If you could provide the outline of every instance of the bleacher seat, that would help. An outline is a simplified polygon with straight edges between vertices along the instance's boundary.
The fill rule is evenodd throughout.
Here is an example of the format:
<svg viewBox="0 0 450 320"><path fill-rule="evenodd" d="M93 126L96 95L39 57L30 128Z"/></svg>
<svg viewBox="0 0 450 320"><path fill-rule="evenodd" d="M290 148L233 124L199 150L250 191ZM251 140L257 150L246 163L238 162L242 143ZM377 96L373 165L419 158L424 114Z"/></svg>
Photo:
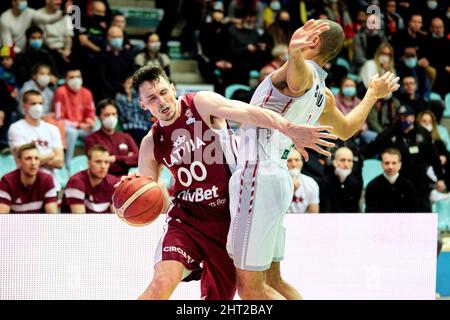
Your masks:
<svg viewBox="0 0 450 320"><path fill-rule="evenodd" d="M443 101L442 97L437 93L435 92L430 92L430 100L437 101Z"/></svg>
<svg viewBox="0 0 450 320"><path fill-rule="evenodd" d="M450 92L446 94L445 99L445 108L443 116L447 118L450 117Z"/></svg>
<svg viewBox="0 0 450 320"><path fill-rule="evenodd" d="M79 155L72 158L72 160L70 162L70 176L72 176L77 173L88 168L88 159L86 155Z"/></svg>
<svg viewBox="0 0 450 320"><path fill-rule="evenodd" d="M10 155L1 155L0 158L0 178L4 175L16 169L16 163L13 155L9 154Z"/></svg>
<svg viewBox="0 0 450 320"><path fill-rule="evenodd" d="M339 57L338 57L336 61L336 65L344 67L347 71L348 72L350 72L351 69L350 64L345 58Z"/></svg>
<svg viewBox="0 0 450 320"><path fill-rule="evenodd" d="M251 89L251 87L247 85L239 84L233 84L226 87L225 90L224 94L226 98L230 99L237 90L243 90L250 91Z"/></svg>
<svg viewBox="0 0 450 320"><path fill-rule="evenodd" d="M364 160L362 170L363 187L365 190L369 182L378 176L384 173L381 165L381 161L376 159L366 159L368 160Z"/></svg>
<svg viewBox="0 0 450 320"><path fill-rule="evenodd" d="M446 146L448 152L449 151L450 153L450 137L448 131L445 126L439 125L438 124L437 128L440 136L442 140Z"/></svg>
<svg viewBox="0 0 450 320"><path fill-rule="evenodd" d="M205 83L199 71L197 61L195 60L171 60L170 68L171 70L171 80L176 84L182 83L183 84L198 84Z"/></svg>
<svg viewBox="0 0 450 320"><path fill-rule="evenodd" d="M434 203L433 204L433 210L431 211L438 213L438 229L441 231L450 231L450 199L443 199L445 200L438 201Z"/></svg>

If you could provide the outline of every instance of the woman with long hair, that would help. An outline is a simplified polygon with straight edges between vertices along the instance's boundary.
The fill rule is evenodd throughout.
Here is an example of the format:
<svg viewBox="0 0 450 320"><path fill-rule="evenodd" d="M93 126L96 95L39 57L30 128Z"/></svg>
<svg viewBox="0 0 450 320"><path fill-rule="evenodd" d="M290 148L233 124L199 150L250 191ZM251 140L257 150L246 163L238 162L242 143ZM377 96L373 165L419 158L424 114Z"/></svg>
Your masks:
<svg viewBox="0 0 450 320"><path fill-rule="evenodd" d="M389 71L395 74L394 61L394 50L392 46L387 42L382 42L379 46L375 52L374 58L365 62L360 71L359 76L366 89L370 80L375 74L383 74L388 71Z"/></svg>

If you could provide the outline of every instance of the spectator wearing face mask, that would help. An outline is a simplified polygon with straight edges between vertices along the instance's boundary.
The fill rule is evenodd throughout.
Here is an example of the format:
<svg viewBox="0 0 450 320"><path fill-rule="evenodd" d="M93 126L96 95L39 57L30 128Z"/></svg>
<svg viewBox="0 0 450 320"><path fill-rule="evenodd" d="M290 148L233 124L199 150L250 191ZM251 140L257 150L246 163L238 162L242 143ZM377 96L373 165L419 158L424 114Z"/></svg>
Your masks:
<svg viewBox="0 0 450 320"><path fill-rule="evenodd" d="M120 176L128 174L128 170L133 167L136 167L138 163L138 148L132 137L128 134L124 132L119 132L115 130L118 122L118 117L117 106L113 100L106 99L99 102L97 107L99 118L102 124L100 129L92 133L86 138L85 147L86 152L95 145L99 144L105 146L109 152L110 156L110 162L109 173L116 176Z"/></svg>
<svg viewBox="0 0 450 320"><path fill-rule="evenodd" d="M143 52L139 53L135 58L135 64L141 67L151 65L158 65L162 68L170 78L170 64L171 62L169 57L167 54L160 52L161 46L161 42L158 34L151 32L146 37L146 47Z"/></svg>
<svg viewBox="0 0 450 320"><path fill-rule="evenodd" d="M276 21L276 17L282 8L281 2L277 0L270 0L268 6L265 7L263 11L263 20L264 28L266 28Z"/></svg>
<svg viewBox="0 0 450 320"><path fill-rule="evenodd" d="M418 59L416 49L411 47L407 47L404 51L403 55L399 62L397 66L397 75L402 79L408 76L414 77L417 85L416 96L417 98L421 98L425 100L429 99L432 84L436 75L436 70L430 66L424 67L418 64ZM431 69L429 74L428 69ZM432 73L433 79L431 76Z"/></svg>
<svg viewBox="0 0 450 320"><path fill-rule="evenodd" d="M274 22L267 27L267 35L271 38L272 42L272 46L275 46L279 44L283 44L288 45L292 34L292 30L290 25L291 21L289 12L286 10L280 10L277 14Z"/></svg>
<svg viewBox="0 0 450 320"><path fill-rule="evenodd" d="M264 15L263 10L264 12L264 7L263 3L259 0L232 0L229 4L227 12L228 12L228 16L233 24L238 25L241 23L241 12L249 10L255 12L255 19L256 17L255 24L256 28L262 29L264 27L264 23L263 19Z"/></svg>
<svg viewBox="0 0 450 320"><path fill-rule="evenodd" d="M422 1L421 4L419 11L421 13L423 17L423 29L425 30L429 30L431 23L432 19L436 17L445 17L445 15L448 3L446 0L425 0L427 1Z"/></svg>
<svg viewBox="0 0 450 320"><path fill-rule="evenodd" d="M230 52L231 54L234 74L238 83L248 84L249 76L249 72L252 70L258 70L271 58L266 55L269 53L267 40L260 36L260 35L256 29L256 13L250 10L244 12L242 23L238 26L233 26L229 28L230 38Z"/></svg>
<svg viewBox="0 0 450 320"><path fill-rule="evenodd" d="M55 92L52 106L52 110L55 114L56 119L63 120L65 129L67 149L66 150L66 167L70 170L70 161L73 156L77 140L84 141L84 138L93 130L95 123L95 107L92 94L87 88L83 87L83 80L80 70L73 67L66 71L65 84L56 89Z"/></svg>
<svg viewBox="0 0 450 320"><path fill-rule="evenodd" d="M66 148L64 122L55 118L55 114L51 112L52 108L52 103L54 95L53 89L49 86L51 78L50 67L46 65L34 65L32 72L32 76L29 81L25 82L19 93L19 110L22 114L24 113L23 104L23 97L25 93L31 90L34 90L41 93L43 100L43 120L56 126L57 126L60 132L64 148Z"/></svg>
<svg viewBox="0 0 450 320"><path fill-rule="evenodd" d="M287 161L287 165L294 184L294 194L292 202L287 212L288 213L319 213L319 187L316 181L312 178L301 173L303 165L303 160L301 154L296 149L292 149Z"/></svg>
<svg viewBox="0 0 450 320"><path fill-rule="evenodd" d="M428 36L428 42L426 55L432 63L434 68L436 69L436 79L434 84L432 90L438 93L443 97L447 94L450 81L450 63L448 58L450 55L450 38L445 35L447 35L444 23L442 19L438 17L434 17L431 22L430 32ZM446 20L450 22L450 17Z"/></svg>
<svg viewBox="0 0 450 320"><path fill-rule="evenodd" d="M64 161L64 157L62 141L60 132L57 127L42 120L44 108L43 105L43 97L39 91L31 90L23 94L23 107L25 115L24 118L12 124L9 129L8 134L8 138L10 147L15 153L21 145L29 143L34 143L39 153L40 163L40 167L44 169L54 177L57 177L55 170L62 168ZM55 185L60 188L60 181L56 180Z"/></svg>
<svg viewBox="0 0 450 320"><path fill-rule="evenodd" d="M96 74L97 84L93 90L95 101L107 98L110 99L114 99L117 93L119 93L122 89L124 79L125 80L129 73L135 71L135 63L129 51L124 49L124 39L123 32L119 27L111 26L108 30L107 36L108 42L107 48L99 54L96 60Z"/></svg>
<svg viewBox="0 0 450 320"><path fill-rule="evenodd" d="M398 149L392 148L388 148L381 153L381 162L383 170L383 174L373 179L367 186L365 195L366 205L365 211L369 213L389 213L412 212L419 212L415 187L410 181L399 173L402 166L402 156Z"/></svg>
<svg viewBox="0 0 450 320"><path fill-rule="evenodd" d="M0 17L1 41L3 45L10 46L16 45L15 46L16 53L20 52L24 50L27 42L25 37L26 31L32 24L44 24L53 23L64 18L64 12L60 10L55 11L53 14L45 15L33 9L28 7L28 1L24 0L10 0L11 8L5 11ZM69 0L67 6L71 4Z"/></svg>
<svg viewBox="0 0 450 320"><path fill-rule="evenodd" d="M402 168L400 174L411 181L417 190L418 204L420 209L424 212L431 212L431 208L429 199L430 187L430 181L427 175L427 170L430 165L433 169L437 180L435 186L437 190L441 192L445 190L444 176L439 156L432 142L431 135L426 129L419 125L415 124L415 116L414 112L410 107L402 105L397 112L397 121L394 127L385 130L379 134L374 142L362 150L365 157L369 158L379 153L388 148L393 147L398 149L402 156Z"/></svg>
<svg viewBox="0 0 450 320"><path fill-rule="evenodd" d="M344 78L341 83L340 92L335 96L336 106L345 116L352 110L362 101L356 95L356 85L355 81L349 78ZM369 130L368 126L366 121L360 131L360 137L365 143L369 143L376 138L376 132Z"/></svg>
<svg viewBox="0 0 450 320"><path fill-rule="evenodd" d="M123 45L124 49L131 51L132 50L132 46L130 42L130 38L127 32L126 31L126 18L123 13L118 12L113 15L112 23L111 21L111 26L115 26L121 29L123 33L123 39L124 37Z"/></svg>
<svg viewBox="0 0 450 320"><path fill-rule="evenodd" d="M335 151L333 163L334 171L324 176L319 184L320 188L320 213L355 213L360 212L359 201L361 196L363 183L361 177L353 172L353 153L348 147L341 147Z"/></svg>
<svg viewBox="0 0 450 320"><path fill-rule="evenodd" d="M381 75L388 71L395 74L394 63L394 54L392 46L386 42L382 42L378 47L373 58L365 62L360 71L359 75L363 84L365 88L367 88L371 78L376 74Z"/></svg>
<svg viewBox="0 0 450 320"><path fill-rule="evenodd" d="M50 66L52 74L58 75L54 58L49 52L44 44L43 35L43 31L39 27L33 26L26 30L27 41L27 45L24 51L16 56L14 67L14 69L19 85L21 86L31 78L33 67L38 64L44 64ZM52 80L56 83L56 78Z"/></svg>

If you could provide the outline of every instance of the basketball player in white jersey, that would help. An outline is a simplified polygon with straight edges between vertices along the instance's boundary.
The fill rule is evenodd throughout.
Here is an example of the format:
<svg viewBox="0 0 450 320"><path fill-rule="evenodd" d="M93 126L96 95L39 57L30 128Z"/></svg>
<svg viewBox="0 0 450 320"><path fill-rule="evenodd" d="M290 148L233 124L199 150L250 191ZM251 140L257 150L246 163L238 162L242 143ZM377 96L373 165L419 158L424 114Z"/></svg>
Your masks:
<svg viewBox="0 0 450 320"><path fill-rule="evenodd" d="M293 181L286 167L286 160L293 145L292 141L277 130L266 129L247 124L242 127L238 159L238 168L230 180L230 211L232 219L227 241L228 254L233 258L237 273L237 283L238 293L241 299L301 299L299 292L281 278L280 265L284 253L285 231L283 224L283 218L291 202L293 195ZM342 48L344 37L343 29L337 23L327 20L310 20L294 33L289 44L289 61L270 75L259 85L250 103L280 113L285 119L298 124L316 124L333 126L332 132L345 141L361 128L370 110L377 100L398 89L398 79L388 72L380 77L376 76L370 81L365 97L346 117L336 108L334 96L325 85L326 72L321 68L328 62L335 58ZM303 148L298 148L307 162L308 156Z"/></svg>

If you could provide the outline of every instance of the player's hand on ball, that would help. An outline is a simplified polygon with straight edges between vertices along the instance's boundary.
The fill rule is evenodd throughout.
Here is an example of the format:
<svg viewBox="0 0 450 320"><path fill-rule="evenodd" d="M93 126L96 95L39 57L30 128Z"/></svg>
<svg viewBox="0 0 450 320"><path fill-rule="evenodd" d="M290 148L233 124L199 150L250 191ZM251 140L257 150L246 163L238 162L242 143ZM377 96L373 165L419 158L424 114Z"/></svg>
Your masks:
<svg viewBox="0 0 450 320"><path fill-rule="evenodd" d="M394 74L388 71L384 75L380 77L376 73L369 82L369 87L368 92L370 92L376 99L380 99L386 96L390 93L397 90L400 86L398 82L400 78L395 76Z"/></svg>
<svg viewBox="0 0 450 320"><path fill-rule="evenodd" d="M305 148L308 148L313 150L328 157L332 156L330 152L321 147L334 147L335 144L322 139L327 139L336 140L337 136L336 135L324 132L322 131L329 131L334 128L330 126L321 126L299 125L292 123L288 123L286 132L282 132L290 138L291 138L296 147L303 156L306 162L309 160L309 156Z"/></svg>

